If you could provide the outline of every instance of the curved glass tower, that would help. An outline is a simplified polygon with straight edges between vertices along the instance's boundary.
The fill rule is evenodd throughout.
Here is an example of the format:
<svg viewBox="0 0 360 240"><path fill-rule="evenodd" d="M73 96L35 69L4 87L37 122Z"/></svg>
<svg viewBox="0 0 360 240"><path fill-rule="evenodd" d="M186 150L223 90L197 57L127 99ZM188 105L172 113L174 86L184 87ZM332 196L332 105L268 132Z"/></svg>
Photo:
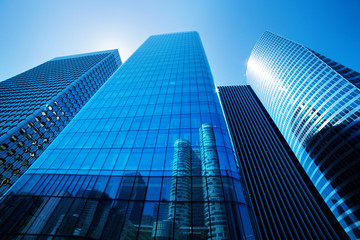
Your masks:
<svg viewBox="0 0 360 240"><path fill-rule="evenodd" d="M330 60L324 61L324 57L299 44L269 32L265 32L254 48L248 61L247 80L269 113L312 181L337 219L351 238L356 239L360 238L360 136L360 90L356 87L357 81L356 72L352 71L351 75L341 74L341 69L333 67Z"/></svg>
<svg viewBox="0 0 360 240"><path fill-rule="evenodd" d="M73 239L253 239L254 237L248 214L248 209L241 187L239 175L226 126L208 63L198 34L194 32L152 36L131 56L91 99L28 171L13 187L3 199L0 205L0 234L15 238L36 236Z"/></svg>

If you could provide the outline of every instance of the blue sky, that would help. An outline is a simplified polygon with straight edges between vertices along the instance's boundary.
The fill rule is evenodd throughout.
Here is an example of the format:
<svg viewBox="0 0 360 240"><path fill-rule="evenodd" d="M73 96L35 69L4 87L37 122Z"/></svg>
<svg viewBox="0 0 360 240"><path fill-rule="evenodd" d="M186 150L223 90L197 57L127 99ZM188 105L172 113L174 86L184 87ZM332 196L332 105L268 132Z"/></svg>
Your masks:
<svg viewBox="0 0 360 240"><path fill-rule="evenodd" d="M254 45L264 31L268 30L300 43L355 70L360 71L360 0L303 0L299 1L283 0L221 0L119 0L115 1L73 0L61 0L42 1L36 0L10 1L0 0L0 80L6 79L55 57L66 55L117 48L124 62L150 35L165 33L195 30L199 32L217 85L226 85L245 84L246 62Z"/></svg>

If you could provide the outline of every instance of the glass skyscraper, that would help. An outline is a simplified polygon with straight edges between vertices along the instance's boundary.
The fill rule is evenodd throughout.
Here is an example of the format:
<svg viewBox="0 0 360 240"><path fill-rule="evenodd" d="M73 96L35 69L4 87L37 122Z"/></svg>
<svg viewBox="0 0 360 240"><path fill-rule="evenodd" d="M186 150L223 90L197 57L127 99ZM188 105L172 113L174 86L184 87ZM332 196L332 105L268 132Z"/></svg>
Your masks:
<svg viewBox="0 0 360 240"><path fill-rule="evenodd" d="M247 80L276 124L308 175L331 210L348 235L353 239L360 239L360 100L360 90L358 86L358 73L343 66L301 45L272 33L266 31L254 47L248 62Z"/></svg>
<svg viewBox="0 0 360 240"><path fill-rule="evenodd" d="M25 238L50 237L79 239L83 238L102 239L253 239L254 237L235 159L208 63L199 36L196 32L152 36L133 54L90 100L31 167L3 198L0 204L0 234L18 239Z"/></svg>
<svg viewBox="0 0 360 240"><path fill-rule="evenodd" d="M117 50L106 51L62 57L58 57L0 83L0 189L0 196L24 173L74 116L121 64L120 56Z"/></svg>
<svg viewBox="0 0 360 240"><path fill-rule="evenodd" d="M314 54L330 67L339 74L343 77L348 80L352 83L359 88L360 88L360 73L345 66L335 61L320 54L316 52L311 50Z"/></svg>
<svg viewBox="0 0 360 240"><path fill-rule="evenodd" d="M270 117L249 85L241 85L239 86L226 86L218 87L219 94L229 127L240 166L249 192L259 231L263 239L348 239L347 235L330 210L316 189Z"/></svg>

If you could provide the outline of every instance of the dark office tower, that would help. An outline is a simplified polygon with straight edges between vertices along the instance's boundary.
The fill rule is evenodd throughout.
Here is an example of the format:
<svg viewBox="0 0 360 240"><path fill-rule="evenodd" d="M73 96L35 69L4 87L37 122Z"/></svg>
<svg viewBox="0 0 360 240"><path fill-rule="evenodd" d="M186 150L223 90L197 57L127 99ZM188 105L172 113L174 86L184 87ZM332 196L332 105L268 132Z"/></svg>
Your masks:
<svg viewBox="0 0 360 240"><path fill-rule="evenodd" d="M126 61L81 110L25 174L4 197L0 205L0 234L13 237L22 236L67 237L99 239L254 239L248 213L248 208L243 195L239 175L226 126L207 60L198 34L194 32L152 36ZM44 219L44 224L32 225L39 218ZM43 206L50 202L54 204L45 212ZM26 202L26 206L14 207L15 202L19 204Z"/></svg>
<svg viewBox="0 0 360 240"><path fill-rule="evenodd" d="M360 118L360 103L359 74L332 61L316 53L301 45L267 31L260 39L254 48L248 61L247 80L286 140L313 183L347 234L353 239L360 239Z"/></svg>
<svg viewBox="0 0 360 240"><path fill-rule="evenodd" d="M42 153L82 107L114 72L122 64L117 50L104 51L56 58L0 83L0 196L21 176Z"/></svg>
<svg viewBox="0 0 360 240"><path fill-rule="evenodd" d="M252 202L253 209L261 235L263 239L348 239L347 235L326 205L309 179L268 114L252 90L250 86L225 86L219 88L219 94L233 140L235 150L238 154L238 158Z"/></svg>

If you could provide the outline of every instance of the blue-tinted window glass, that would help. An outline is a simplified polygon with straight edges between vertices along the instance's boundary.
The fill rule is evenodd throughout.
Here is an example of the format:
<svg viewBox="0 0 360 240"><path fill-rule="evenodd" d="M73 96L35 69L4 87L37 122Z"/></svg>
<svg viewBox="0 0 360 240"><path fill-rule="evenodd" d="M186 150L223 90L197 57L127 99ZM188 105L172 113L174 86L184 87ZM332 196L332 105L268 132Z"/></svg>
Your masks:
<svg viewBox="0 0 360 240"><path fill-rule="evenodd" d="M144 117L141 124L140 129L141 130L148 130L150 126L151 120L153 118L149 117Z"/></svg>
<svg viewBox="0 0 360 240"><path fill-rule="evenodd" d="M112 128L112 131L120 131L121 128L125 119L123 118L117 118Z"/></svg>
<svg viewBox="0 0 360 240"><path fill-rule="evenodd" d="M114 142L113 141L113 146L111 147L116 148L120 148L122 147L126 137L127 133L128 132L122 131L120 132L119 132Z"/></svg>
<svg viewBox="0 0 360 240"><path fill-rule="evenodd" d="M160 129L169 129L170 127L170 122L171 116L163 116L161 119Z"/></svg>
<svg viewBox="0 0 360 240"><path fill-rule="evenodd" d="M60 161L54 161L49 167L49 169L57 169L61 168L61 167L63 163ZM66 149L64 150L62 150L60 154L57 156L61 156L63 159L67 159L66 158L68 155L70 151L71 150Z"/></svg>
<svg viewBox="0 0 360 240"><path fill-rule="evenodd" d="M73 188L69 190L73 190L71 191L71 195L76 196L76 195L81 188L86 178L88 181L90 177L88 176L79 176L77 183L73 185Z"/></svg>
<svg viewBox="0 0 360 240"><path fill-rule="evenodd" d="M122 131L128 131L130 129L131 125L133 119L131 118L125 118L123 124L121 128Z"/></svg>
<svg viewBox="0 0 360 240"><path fill-rule="evenodd" d="M91 169L95 169L96 170L101 169L104 164L104 163L107 159L109 153L109 149L101 149L96 157L92 166Z"/></svg>
<svg viewBox="0 0 360 240"><path fill-rule="evenodd" d="M181 128L190 128L190 115L182 115L181 120Z"/></svg>
<svg viewBox="0 0 360 240"><path fill-rule="evenodd" d="M122 170L124 169L130 155L131 149L122 149L120 154L118 158L115 166L115 170Z"/></svg>
<svg viewBox="0 0 360 240"><path fill-rule="evenodd" d="M192 114L191 117L191 128L194 128L199 129L201 125L201 115L199 114Z"/></svg>
<svg viewBox="0 0 360 240"><path fill-rule="evenodd" d="M211 119L210 114L201 114L201 119L202 123L210 123L211 121Z"/></svg>
<svg viewBox="0 0 360 240"><path fill-rule="evenodd" d="M153 161L152 165L151 170L163 170L164 163L166 150L165 148L156 148L154 154Z"/></svg>
<svg viewBox="0 0 360 240"><path fill-rule="evenodd" d="M181 114L181 104L173 104L172 114L174 115L179 114Z"/></svg>
<svg viewBox="0 0 360 240"><path fill-rule="evenodd" d="M106 160L102 168L104 170L110 170L114 169L117 159L120 153L120 149L111 149L108 155L107 154Z"/></svg>
<svg viewBox="0 0 360 240"><path fill-rule="evenodd" d="M87 141L84 146L86 148L92 148L93 145L97 139L100 134L101 133L95 132L93 132L89 137Z"/></svg>
<svg viewBox="0 0 360 240"><path fill-rule="evenodd" d="M130 156L129 158L125 169L128 170L137 170L140 161L142 150L143 149L133 149L131 152Z"/></svg>
<svg viewBox="0 0 360 240"><path fill-rule="evenodd" d="M155 147L157 137L157 133L159 132L156 131L149 131L147 137L145 145L145 147Z"/></svg>
<svg viewBox="0 0 360 240"><path fill-rule="evenodd" d="M172 115L171 118L171 126L170 124L171 129L179 129L180 127L180 122L181 116L179 115Z"/></svg>
<svg viewBox="0 0 360 240"><path fill-rule="evenodd" d="M111 148L113 144L114 143L116 138L118 134L117 132L111 132L107 135L102 147L105 148Z"/></svg>
<svg viewBox="0 0 360 240"><path fill-rule="evenodd" d="M108 182L105 189L105 194L109 196L109 198L115 199L116 198L119 187L121 185L122 177L114 176L115 177L111 177Z"/></svg>
<svg viewBox="0 0 360 240"><path fill-rule="evenodd" d="M138 130L140 126L141 122L142 119L138 117L134 118L132 123L131 126L130 130Z"/></svg>
<svg viewBox="0 0 360 240"><path fill-rule="evenodd" d="M151 166L153 157L154 149L149 149L145 148L143 151L140 162L139 166L139 170L147 170L151 169Z"/></svg>
<svg viewBox="0 0 360 240"><path fill-rule="evenodd" d="M137 132L133 131L129 131L127 135L126 139L123 145L124 148L129 148L133 147L136 137Z"/></svg>
<svg viewBox="0 0 360 240"><path fill-rule="evenodd" d="M161 191L161 199L159 200L165 201L169 201L170 194L171 182L171 177L164 177L163 180Z"/></svg>
<svg viewBox="0 0 360 240"><path fill-rule="evenodd" d="M121 185L120 185L118 193L118 199L125 200L129 200L131 196L131 193L132 191L135 178L135 176L127 175L125 175L122 179Z"/></svg>
<svg viewBox="0 0 360 240"><path fill-rule="evenodd" d="M74 146L76 148L80 148L84 147L85 143L87 142L89 137L90 137L91 133L83 133L81 136L80 140L79 138L78 140Z"/></svg>
<svg viewBox="0 0 360 240"><path fill-rule="evenodd" d="M96 160L97 154L98 156L99 149L90 149L81 167L83 169L90 169L92 165L93 165Z"/></svg>
<svg viewBox="0 0 360 240"><path fill-rule="evenodd" d="M158 133L157 141L156 142L156 146L159 147L167 147L168 131L169 130L160 130Z"/></svg>
<svg viewBox="0 0 360 240"><path fill-rule="evenodd" d="M109 133L107 132L103 132L99 134L99 136L92 147L95 148L100 148L104 145L103 144L105 141Z"/></svg>
<svg viewBox="0 0 360 240"><path fill-rule="evenodd" d="M162 181L162 177L150 177L149 180L148 187L147 191L146 200L153 201L157 201L160 199L161 187Z"/></svg>
<svg viewBox="0 0 360 240"><path fill-rule="evenodd" d="M83 134L81 133L75 133L67 144L66 147L71 148L75 147L75 146L79 140L79 138L80 140Z"/></svg>
<svg viewBox="0 0 360 240"><path fill-rule="evenodd" d="M134 144L134 147L137 148L143 147L145 144L146 139L147 135L147 131L139 131L137 134L136 140Z"/></svg>
<svg viewBox="0 0 360 240"><path fill-rule="evenodd" d="M68 154L65 161L62 163L61 168L64 169L69 169L70 167L73 163L77 157L78 154L80 153L81 149L72 149L71 151L69 150L65 150L61 153L64 154L66 153L64 152L68 152Z"/></svg>
<svg viewBox="0 0 360 240"><path fill-rule="evenodd" d="M150 127L150 129L159 129L160 122L161 118L160 116L153 116L152 119Z"/></svg>

